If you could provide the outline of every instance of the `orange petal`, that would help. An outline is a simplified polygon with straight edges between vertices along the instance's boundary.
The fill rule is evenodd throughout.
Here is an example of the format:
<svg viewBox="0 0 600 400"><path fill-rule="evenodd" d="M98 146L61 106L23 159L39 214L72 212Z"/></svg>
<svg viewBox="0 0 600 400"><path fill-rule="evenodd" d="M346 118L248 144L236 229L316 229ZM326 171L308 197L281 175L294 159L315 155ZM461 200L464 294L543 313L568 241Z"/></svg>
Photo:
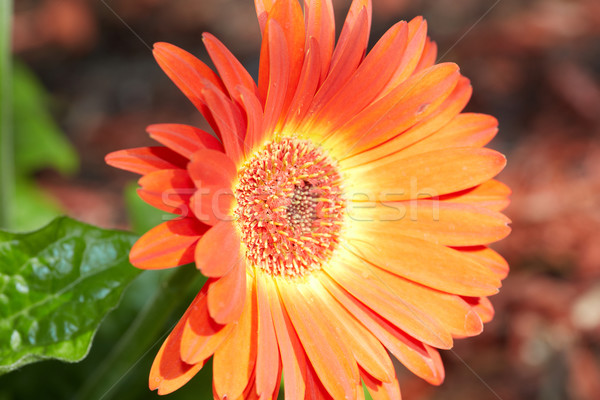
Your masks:
<svg viewBox="0 0 600 400"><path fill-rule="evenodd" d="M199 293L196 298L165 341L161 347L152 365L149 378L149 386L152 391L158 389L158 395L163 395L168 394L180 388L192 378L202 367L204 363L187 364L180 359L180 349L182 338L182 333L185 325L188 321L192 307L202 295Z"/></svg>
<svg viewBox="0 0 600 400"><path fill-rule="evenodd" d="M287 57L287 45L284 32L282 28L277 21L269 19L266 32L268 38L263 41L260 58L259 81L259 90L261 94L261 98L265 101L263 126L261 130L263 137L271 134L282 116L282 111L287 94L287 90L294 90L288 87L290 68L290 61Z"/></svg>
<svg viewBox="0 0 600 400"><path fill-rule="evenodd" d="M439 382L429 382L434 385L438 385L442 383L445 378L445 372L444 367L439 351L425 344L424 346L432 361L433 361L433 365L436 370L436 376L439 377Z"/></svg>
<svg viewBox="0 0 600 400"><path fill-rule="evenodd" d="M308 44L303 66L296 90L290 106L290 109L286 117L285 130L291 132L296 131L299 124L301 124L305 116L308 111L317 89L320 82L320 48L315 38L311 38L311 40Z"/></svg>
<svg viewBox="0 0 600 400"><path fill-rule="evenodd" d="M493 271L457 250L426 241L408 237L394 231L378 231L370 228L369 224L362 224L360 232L348 231L348 245L352 252L372 264L397 275L429 287L442 291L454 294L470 296L484 296L496 294L501 285L498 277Z"/></svg>
<svg viewBox="0 0 600 400"><path fill-rule="evenodd" d="M327 277L320 281L334 297L370 331L374 334L391 353L411 371L422 378L433 384L440 384L443 379L443 374L440 375L439 367L426 346L387 321L370 309L339 286L333 281Z"/></svg>
<svg viewBox="0 0 600 400"><path fill-rule="evenodd" d="M310 361L323 385L334 399L356 399L356 383L359 379L358 370L355 360L346 344L340 341L338 336L326 320L317 315L319 308L311 306L317 298L311 290L318 290L309 283L315 277L309 277L304 284L291 283L281 279L277 281L280 295L304 349Z"/></svg>
<svg viewBox="0 0 600 400"><path fill-rule="evenodd" d="M319 53L320 68L316 69L321 72L317 79L317 83L322 82L328 72L335 43L335 26L333 5L331 0L304 0L305 17L306 25L306 40L305 48L309 49L311 41L315 40L318 45Z"/></svg>
<svg viewBox="0 0 600 400"><path fill-rule="evenodd" d="M117 151L110 153L105 156L105 161L108 165L128 171L143 175L159 170L166 169L171 169L186 168L187 160L170 149L163 147L143 147Z"/></svg>
<svg viewBox="0 0 600 400"><path fill-rule="evenodd" d="M274 2L273 0L255 0L255 7L258 19L260 26L261 32L264 36L264 31L268 17L269 12Z"/></svg>
<svg viewBox="0 0 600 400"><path fill-rule="evenodd" d="M434 134L408 148L404 152L405 156L421 154L422 153L449 148L470 147L483 147L495 136L498 130L498 121L492 116L481 114L464 113L455 116L453 119Z"/></svg>
<svg viewBox="0 0 600 400"><path fill-rule="evenodd" d="M263 281L264 278L261 273L257 278L257 289L258 325L258 349L256 365L256 389L257 393L261 399L272 399L278 384L278 373L281 369L280 359L275 330L268 297L270 294Z"/></svg>
<svg viewBox="0 0 600 400"><path fill-rule="evenodd" d="M292 89L286 91L286 97L283 105L282 114L286 114L299 79L304 61L306 36L304 18L302 9L298 1L280 1L275 2L270 11L269 18L277 21L280 27L282 27L286 40L287 55L289 70L287 86Z"/></svg>
<svg viewBox="0 0 600 400"><path fill-rule="evenodd" d="M333 400L333 397L328 393L326 388L324 387L317 374L313 367L309 364L307 365L306 382L306 391L304 399L307 400Z"/></svg>
<svg viewBox="0 0 600 400"><path fill-rule="evenodd" d="M199 222L194 218L178 218L163 223L155 227L142 236L134 245L130 252L130 261L134 266L144 269L161 269L174 267L190 263L194 261L194 251L197 242L209 227Z"/></svg>
<svg viewBox="0 0 600 400"><path fill-rule="evenodd" d="M427 38L421 57L418 64L415 69L415 73L428 68L434 65L436 61L438 49L436 43L429 38Z"/></svg>
<svg viewBox="0 0 600 400"><path fill-rule="evenodd" d="M435 197L455 192L476 186L492 178L502 170L506 163L506 158L501 154L490 149L460 148L434 151L404 158L400 152L385 158L357 167L345 170L347 186L347 192L351 196L359 194L372 201L378 200L387 202L429 197ZM340 161L340 166L344 169L344 164Z"/></svg>
<svg viewBox="0 0 600 400"><path fill-rule="evenodd" d="M336 47L332 56L330 71L328 75L333 76L338 65L344 64L344 60L352 60L357 59L359 64L363 57L367 48L372 19L372 5L371 0L353 0L343 25ZM348 57L350 52L356 55ZM354 48L353 52L349 51Z"/></svg>
<svg viewBox="0 0 600 400"><path fill-rule="evenodd" d="M510 233L510 228L506 225L511 221L503 215L487 209L466 204L452 203L446 201L432 200L414 200L397 202L378 202L350 203L347 214L352 218L354 227L360 230L364 229L380 231L395 231L402 235L450 246L468 246L485 244L497 241L505 237Z"/></svg>
<svg viewBox="0 0 600 400"><path fill-rule="evenodd" d="M373 400L401 400L401 396L399 382L394 375L392 382L383 382L376 379L371 376L367 373L361 370L361 377L370 395Z"/></svg>
<svg viewBox="0 0 600 400"><path fill-rule="evenodd" d="M366 44L368 40L369 18L366 10L362 9L356 16L356 18L347 34L347 40L343 41L339 40L333 55L330 71L314 97L314 98L309 110L309 115L313 114L320 109L332 99L346 83L355 72L364 57Z"/></svg>
<svg viewBox="0 0 600 400"><path fill-rule="evenodd" d="M510 201L509 197L512 192L510 188L504 184L496 180L490 180L473 188L458 192L446 195L440 197L440 200L449 201L455 203L460 203L475 204L481 207L485 207L493 211L501 211L509 205Z"/></svg>
<svg viewBox="0 0 600 400"><path fill-rule="evenodd" d="M261 400L257 393L256 384L256 367L250 377L249 383L244 392L237 400ZM277 394L274 398L272 397L269 398L265 397L264 400L277 400ZM212 395L217 398L217 396L214 390ZM281 378L279 375L279 379Z"/></svg>
<svg viewBox="0 0 600 400"><path fill-rule="evenodd" d="M197 244L195 254L195 260L197 268L206 276L211 277L219 277L223 276L239 263L240 257L240 239L237 231L231 222L222 221L217 224L207 231Z"/></svg>
<svg viewBox="0 0 600 400"><path fill-rule="evenodd" d="M493 306L488 298L484 297L477 298L475 297L463 297L464 300L473 307L473 310L478 314L481 319L483 323L487 323L493 319L495 312Z"/></svg>
<svg viewBox="0 0 600 400"><path fill-rule="evenodd" d="M357 381L357 390L356 388L357 395L356 399L359 400L366 400L364 388L362 380L359 379L358 383Z"/></svg>
<svg viewBox="0 0 600 400"><path fill-rule="evenodd" d="M245 137L244 140L244 152L248 153L260 146L263 135L262 129L264 121L263 107L257 95L246 88L242 86L237 86L234 95L239 104L241 104L246 113L247 124Z"/></svg>
<svg viewBox="0 0 600 400"><path fill-rule="evenodd" d="M234 162L238 162L242 158L243 152L243 143L246 130L245 120L240 109L232 100L209 81L205 80L202 83L203 88L201 92L203 98L210 111L221 137L225 151Z"/></svg>
<svg viewBox="0 0 600 400"><path fill-rule="evenodd" d="M468 337L477 335L482 332L483 328L482 322L478 315L461 297L442 292L420 285L384 271L378 268L373 268L369 271L381 281L385 283L387 289L394 293L400 294L402 301L406 302L418 309L436 321L455 337Z"/></svg>
<svg viewBox="0 0 600 400"><path fill-rule="evenodd" d="M472 247L459 247L455 249L458 250L464 255L483 265L488 268L500 279L505 279L509 271L509 266L506 260L499 254L495 251L485 246L474 246Z"/></svg>
<svg viewBox="0 0 600 400"><path fill-rule="evenodd" d="M211 357L224 340L226 340L235 325L233 324L224 325L216 323L209 315L207 300L207 292L211 282L209 281L204 286L190 307L189 312L189 317L184 326L181 341L180 356L182 360L190 364L203 363L210 357Z"/></svg>
<svg viewBox="0 0 600 400"><path fill-rule="evenodd" d="M188 165L188 171L190 176L198 189L190 201L190 205L197 219L210 225L214 225L220 221L231 221L230 213L233 200L232 184L237 174L237 171L234 163L226 154L212 150L201 150L193 154L191 162Z"/></svg>
<svg viewBox="0 0 600 400"><path fill-rule="evenodd" d="M386 142L371 148L363 152L349 156L344 155L344 165L347 167L357 166L371 162L395 153L401 151L404 158L410 155L426 152L418 145L429 137L433 135L447 124L462 111L467 104L472 94L472 88L469 80L463 77L459 77L458 82L451 93L437 108L433 109L431 114L405 131ZM416 146L422 149L416 152L412 149Z"/></svg>
<svg viewBox="0 0 600 400"><path fill-rule="evenodd" d="M209 55L230 95L234 94L238 86L244 87L251 92L258 95L258 89L253 79L244 67L230 51L215 37L209 33L203 33L202 39Z"/></svg>
<svg viewBox="0 0 600 400"><path fill-rule="evenodd" d="M260 286L267 292L267 298L269 302L281 357L283 369L285 399L296 400L301 400L305 399L305 389L309 389L306 385L307 367L306 355L294 328L286 311L281 303L281 299L272 277L257 271L257 278L260 282Z"/></svg>
<svg viewBox="0 0 600 400"><path fill-rule="evenodd" d="M404 82L412 75L417 72L416 69L422 56L427 40L427 22L420 16L415 18L408 23L408 41L402 60L398 65L395 73L393 77L389 82L387 86L382 92L380 97L382 97L393 90Z"/></svg>
<svg viewBox="0 0 600 400"><path fill-rule="evenodd" d="M188 166L188 171L190 176L198 188L205 187L209 187L230 188L237 174L237 170L232 160L224 153L213 150L200 150L192 156L191 162Z"/></svg>
<svg viewBox="0 0 600 400"><path fill-rule="evenodd" d="M429 118L455 89L460 77L459 69L454 63L443 63L430 68L408 79L383 98L373 103L362 111L340 128L341 135L334 135L326 142L329 147L344 147L345 154L352 155L361 152L385 142L395 137L420 122Z"/></svg>
<svg viewBox="0 0 600 400"><path fill-rule="evenodd" d="M232 211L234 203L234 195L231 189L227 189L211 187L202 187L195 191L194 195L190 197L190 206L195 217L200 221L211 226L223 222L229 222L233 221Z"/></svg>
<svg viewBox="0 0 600 400"><path fill-rule="evenodd" d="M317 122L319 131L324 135L332 133L372 102L390 79L406 45L407 26L405 22L399 22L385 33L346 83L332 97L321 109L316 111L312 119ZM360 92L360 96L355 95Z"/></svg>
<svg viewBox="0 0 600 400"><path fill-rule="evenodd" d="M443 325L427 314L419 307L404 298L401 294L389 289L388 285L375 272L375 267L370 266L349 253L343 257L344 261L336 265L329 265L326 269L326 273L335 280L338 284L371 309L410 335L419 340L437 347L447 349L452 347L453 342L450 334Z"/></svg>
<svg viewBox="0 0 600 400"><path fill-rule="evenodd" d="M152 172L143 176L138 182L141 187L138 191L139 196L150 205L166 212L188 216L190 212L188 204L192 195L196 190L194 184L185 169L164 169Z"/></svg>
<svg viewBox="0 0 600 400"><path fill-rule="evenodd" d="M268 92L274 89L273 85L280 85L284 87L279 91L285 94L280 105L282 117L286 113L297 85L304 58L304 47L306 40L303 14L300 4L296 1L275 1L269 11L264 36L259 71L259 91L262 99L268 99ZM271 120L269 110L265 101L265 113L267 120ZM272 128L271 124L267 124L268 132ZM281 29L281 32L271 32L272 29L277 30ZM282 39L282 43L276 43Z"/></svg>
<svg viewBox="0 0 600 400"><path fill-rule="evenodd" d="M387 353L381 343L351 315L325 290L319 285L319 290L314 290L315 305L318 306L325 320L329 321L337 333L339 337L344 337L347 344L359 365L377 379L388 382L392 380L395 375L394 367Z"/></svg>
<svg viewBox="0 0 600 400"><path fill-rule="evenodd" d="M246 298L246 285L247 277L245 260L243 256L238 254L238 259L233 268L226 274L214 282L210 287L208 291L208 305L211 317L218 323L225 324L235 321L239 318L244 308L244 302Z"/></svg>
<svg viewBox="0 0 600 400"><path fill-rule="evenodd" d="M269 19L265 33L266 37L262 43L260 58L260 64L258 74L258 89L260 94L260 98L265 105L264 119L263 123L262 134L266 135L270 134L277 124L281 116L281 112L288 88L287 84L290 77L290 61L287 57L288 53L285 35L281 26L276 20Z"/></svg>
<svg viewBox="0 0 600 400"><path fill-rule="evenodd" d="M204 83L208 82L212 83L213 87L223 93L226 89L217 75L207 66L201 61L189 53L177 47L167 43L155 43L153 53L156 60L161 68L195 106L199 110L216 133L220 134L219 129L212 115L211 110L207 105L205 97L203 93Z"/></svg>
<svg viewBox="0 0 600 400"><path fill-rule="evenodd" d="M209 149L221 151L223 150L221 143L214 136L207 132L192 126L177 124L155 124L147 127L147 131L152 138L157 141L185 157L189 160L196 151L203 149Z"/></svg>
<svg viewBox="0 0 600 400"><path fill-rule="evenodd" d="M238 322L227 339L215 352L213 364L214 378L213 376L214 387L219 399L236 399L242 395L249 384L253 385L252 378L256 360L257 348L257 310L255 284L253 278L244 281L244 286L241 291L244 295L242 300L243 310ZM210 305L210 293L212 288L209 288L209 307Z"/></svg>

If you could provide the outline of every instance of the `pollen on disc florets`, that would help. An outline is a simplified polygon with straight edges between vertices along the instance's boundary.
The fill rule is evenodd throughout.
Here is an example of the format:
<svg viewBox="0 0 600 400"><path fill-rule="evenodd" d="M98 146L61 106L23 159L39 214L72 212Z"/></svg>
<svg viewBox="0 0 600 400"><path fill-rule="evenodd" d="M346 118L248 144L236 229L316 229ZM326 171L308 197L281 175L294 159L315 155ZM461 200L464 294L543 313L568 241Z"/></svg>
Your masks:
<svg viewBox="0 0 600 400"><path fill-rule="evenodd" d="M292 138L282 138L270 142L250 157L239 169L235 195L237 203L235 213L242 240L246 248L246 256L250 263L273 275L280 276L302 276L321 267L331 256L339 241L345 206L342 196L340 175L336 165L322 150L309 141Z"/></svg>

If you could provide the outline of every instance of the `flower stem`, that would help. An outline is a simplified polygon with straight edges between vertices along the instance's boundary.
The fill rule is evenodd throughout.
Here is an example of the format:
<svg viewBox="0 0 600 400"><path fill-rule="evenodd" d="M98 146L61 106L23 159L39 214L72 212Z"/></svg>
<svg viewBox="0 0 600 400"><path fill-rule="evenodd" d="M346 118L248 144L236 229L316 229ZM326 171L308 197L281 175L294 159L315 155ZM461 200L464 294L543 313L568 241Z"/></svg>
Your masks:
<svg viewBox="0 0 600 400"><path fill-rule="evenodd" d="M14 194L14 156L12 124L12 57L11 59L12 0L5 0L0 2L0 228L11 228L12 205Z"/></svg>
<svg viewBox="0 0 600 400"><path fill-rule="evenodd" d="M197 287L206 279L192 266L183 266L173 271L161 285L160 288L140 312L129 328L107 356L78 392L75 398L80 400L95 399L109 400L117 393L113 390L142 357L156 345L154 352L158 352L158 345L162 344L162 337L165 323L171 315L175 308L187 299L186 294L192 286Z"/></svg>

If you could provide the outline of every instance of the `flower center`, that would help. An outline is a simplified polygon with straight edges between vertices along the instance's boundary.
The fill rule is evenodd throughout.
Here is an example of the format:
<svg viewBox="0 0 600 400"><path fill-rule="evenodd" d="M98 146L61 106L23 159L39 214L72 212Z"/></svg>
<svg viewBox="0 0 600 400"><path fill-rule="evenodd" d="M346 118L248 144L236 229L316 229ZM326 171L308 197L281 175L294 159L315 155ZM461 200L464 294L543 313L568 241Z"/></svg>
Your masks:
<svg viewBox="0 0 600 400"><path fill-rule="evenodd" d="M235 192L237 204L235 211L236 219L246 250L246 256L250 263L276 276L302 276L321 267L331 256L339 241L345 203L342 196L340 175L334 162L322 151L309 141L290 138L283 138L269 143L244 163L237 172L239 180Z"/></svg>

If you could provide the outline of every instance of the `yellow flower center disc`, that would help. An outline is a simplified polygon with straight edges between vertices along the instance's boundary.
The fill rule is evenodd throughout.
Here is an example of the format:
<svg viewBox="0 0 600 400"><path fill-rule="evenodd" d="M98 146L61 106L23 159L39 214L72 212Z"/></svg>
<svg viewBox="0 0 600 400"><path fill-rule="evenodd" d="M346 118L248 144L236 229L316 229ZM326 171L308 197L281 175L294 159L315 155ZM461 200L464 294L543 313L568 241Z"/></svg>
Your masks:
<svg viewBox="0 0 600 400"><path fill-rule="evenodd" d="M246 248L246 256L250 263L276 276L300 276L317 269L330 258L339 241L345 207L341 189L341 178L336 165L324 152L309 141L290 138L284 138L271 142L255 153L238 170L238 183L235 189L236 206L235 213L242 240Z"/></svg>

